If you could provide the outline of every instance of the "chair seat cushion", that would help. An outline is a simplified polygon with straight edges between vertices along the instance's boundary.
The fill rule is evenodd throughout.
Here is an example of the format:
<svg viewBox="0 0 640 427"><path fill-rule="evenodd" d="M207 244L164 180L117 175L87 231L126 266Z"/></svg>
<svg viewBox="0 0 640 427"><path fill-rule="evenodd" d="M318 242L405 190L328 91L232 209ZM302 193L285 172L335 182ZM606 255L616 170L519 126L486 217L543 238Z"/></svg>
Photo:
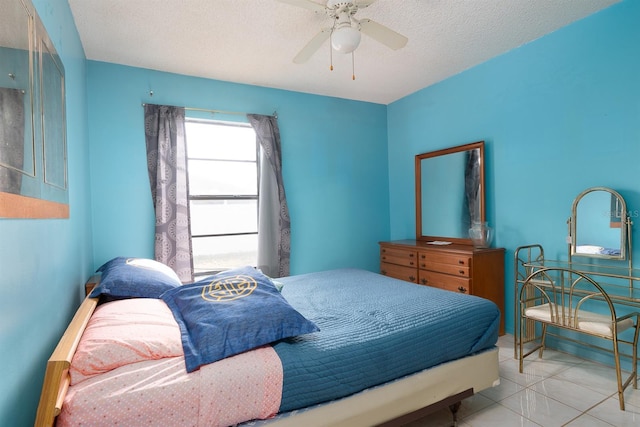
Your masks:
<svg viewBox="0 0 640 427"><path fill-rule="evenodd" d="M571 328L594 334L611 338L613 337L613 323L610 316L583 310L578 310L577 325L574 325L575 310L571 309L571 316L569 316L569 308L547 303L542 305L526 308L524 313L527 318ZM617 331L619 333L634 326L633 320L629 318L617 322ZM552 323L552 312L554 319Z"/></svg>

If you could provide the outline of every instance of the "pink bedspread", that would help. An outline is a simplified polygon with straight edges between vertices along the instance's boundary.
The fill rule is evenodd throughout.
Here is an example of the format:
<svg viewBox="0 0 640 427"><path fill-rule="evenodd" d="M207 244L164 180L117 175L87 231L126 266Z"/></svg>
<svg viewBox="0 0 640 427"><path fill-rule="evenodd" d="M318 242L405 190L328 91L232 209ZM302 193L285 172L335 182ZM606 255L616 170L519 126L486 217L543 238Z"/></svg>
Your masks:
<svg viewBox="0 0 640 427"><path fill-rule="evenodd" d="M187 374L183 357L170 358L139 362L118 368L108 373L88 379L70 387L57 423L57 427L72 426L183 426L227 426L253 419L264 419L275 415L280 405L282 385L282 368L280 360L272 347L266 346L204 366L200 370Z"/></svg>
<svg viewBox="0 0 640 427"><path fill-rule="evenodd" d="M283 376L281 361L271 346L264 346L202 367L197 371L187 374L180 339L179 328L170 311L161 300L143 299L132 299L108 303L98 307L89 322L74 357L70 372L72 381L56 426L182 426L227 426L253 419L269 418L277 413L281 403Z"/></svg>

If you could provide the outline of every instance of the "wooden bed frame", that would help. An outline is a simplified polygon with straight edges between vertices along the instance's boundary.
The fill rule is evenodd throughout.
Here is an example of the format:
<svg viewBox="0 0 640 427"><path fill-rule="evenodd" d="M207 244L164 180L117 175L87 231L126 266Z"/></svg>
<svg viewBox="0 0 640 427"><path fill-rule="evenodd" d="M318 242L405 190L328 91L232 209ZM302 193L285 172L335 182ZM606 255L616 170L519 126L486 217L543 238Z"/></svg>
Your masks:
<svg viewBox="0 0 640 427"><path fill-rule="evenodd" d="M98 298L90 298L86 297L80 306L58 344L47 362L44 381L36 416L35 427L53 426L55 419L60 413L64 399L70 383L69 369L74 354L84 331L98 303Z"/></svg>
<svg viewBox="0 0 640 427"><path fill-rule="evenodd" d="M454 426L456 422L456 413L461 401L477 392L499 384L498 359L498 349L490 350L440 365L385 384L306 411L302 410L294 416L277 418L268 423L269 427L296 427L300 425L311 427L326 425L351 427L380 425L385 427L400 426L446 407L451 408ZM35 423L35 427L51 427L60 413L70 382L69 370L72 359L83 333L98 303L98 298L87 297L82 303L48 361ZM95 286L95 282L87 282L87 291Z"/></svg>

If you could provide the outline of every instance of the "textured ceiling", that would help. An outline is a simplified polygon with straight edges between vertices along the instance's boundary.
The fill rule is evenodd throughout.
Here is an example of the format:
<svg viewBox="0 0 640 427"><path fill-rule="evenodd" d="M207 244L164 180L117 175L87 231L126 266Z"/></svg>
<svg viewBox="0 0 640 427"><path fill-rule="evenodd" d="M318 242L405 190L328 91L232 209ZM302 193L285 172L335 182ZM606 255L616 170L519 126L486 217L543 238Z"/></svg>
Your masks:
<svg viewBox="0 0 640 427"><path fill-rule="evenodd" d="M355 55L355 82L352 78L351 55L333 54L334 71L329 70L329 41L308 62L298 65L291 60L328 21L326 15L272 0L68 0L88 59L221 80L378 103L387 104L562 27L620 1L613 0L379 0L357 13L356 18L370 18L406 36L409 40L404 48L394 51L364 35Z"/></svg>

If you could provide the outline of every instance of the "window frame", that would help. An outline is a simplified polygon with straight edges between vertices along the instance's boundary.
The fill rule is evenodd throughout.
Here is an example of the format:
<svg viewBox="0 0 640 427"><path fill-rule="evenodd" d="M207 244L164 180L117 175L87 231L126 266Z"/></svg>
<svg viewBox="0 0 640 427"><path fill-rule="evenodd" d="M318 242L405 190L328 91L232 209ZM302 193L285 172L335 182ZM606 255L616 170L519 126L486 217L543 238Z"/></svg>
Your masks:
<svg viewBox="0 0 640 427"><path fill-rule="evenodd" d="M256 200L256 231L246 232L221 233L203 234L192 234L192 220L191 213L189 213L189 219L190 225L189 230L190 240L202 238L223 237L249 235L258 235L260 187L261 161L261 147L256 136L255 143L255 161L217 158L190 157L189 152L188 132L185 131L187 151L187 175L189 180L191 179L189 172L189 161L193 160L208 161L219 161L245 163L256 163L256 195L217 194L219 195L208 194L192 194L190 188L188 192L188 202L191 210L191 201L226 201L249 200ZM186 117L185 120L185 126L189 123L196 123L217 126L225 126L254 129L249 123L239 121L237 122ZM196 278L214 274L224 271L224 268L194 272L194 277ZM192 261L194 256L192 249Z"/></svg>

